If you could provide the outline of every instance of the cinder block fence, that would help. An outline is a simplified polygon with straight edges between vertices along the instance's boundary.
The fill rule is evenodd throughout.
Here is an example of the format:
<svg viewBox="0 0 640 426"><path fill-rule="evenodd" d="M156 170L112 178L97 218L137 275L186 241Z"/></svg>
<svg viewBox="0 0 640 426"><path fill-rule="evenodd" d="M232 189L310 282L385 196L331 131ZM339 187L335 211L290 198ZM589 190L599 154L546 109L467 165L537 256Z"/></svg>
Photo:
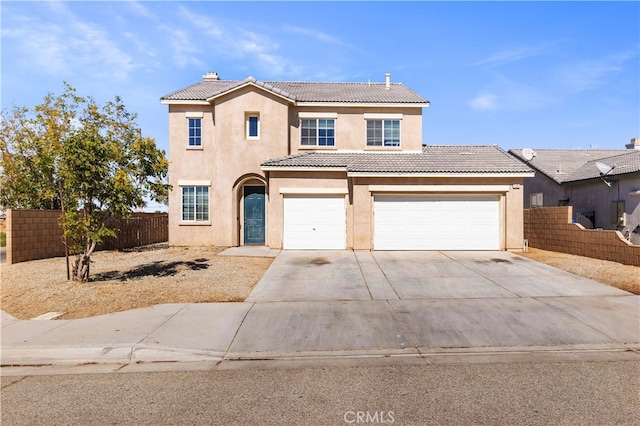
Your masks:
<svg viewBox="0 0 640 426"><path fill-rule="evenodd" d="M572 206L563 206L528 209L524 210L524 236L528 241L530 247L618 262L623 264L640 266L640 246L634 245L625 239L620 232L612 230L594 230L586 229L579 224L572 223Z"/></svg>
<svg viewBox="0 0 640 426"><path fill-rule="evenodd" d="M58 225L58 218L62 212L51 210L18 210L8 209L6 219L7 223L6 258L7 265L26 261L60 256L64 256L65 252L61 239L62 230Z"/></svg>
<svg viewBox="0 0 640 426"><path fill-rule="evenodd" d="M7 234L6 263L10 264L53 257L64 256L65 252L62 240L62 230L57 223L62 211L54 210L20 210L8 209L7 214ZM137 213L131 218L113 218L113 225L120 230L118 238L107 239L99 249L119 250L168 241L168 215L164 213Z"/></svg>

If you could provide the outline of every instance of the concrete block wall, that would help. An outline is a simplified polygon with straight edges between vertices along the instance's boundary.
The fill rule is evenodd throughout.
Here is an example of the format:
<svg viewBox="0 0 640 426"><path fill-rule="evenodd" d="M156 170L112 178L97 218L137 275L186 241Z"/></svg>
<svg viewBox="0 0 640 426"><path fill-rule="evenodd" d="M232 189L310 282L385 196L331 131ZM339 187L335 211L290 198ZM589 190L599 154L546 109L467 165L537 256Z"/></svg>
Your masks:
<svg viewBox="0 0 640 426"><path fill-rule="evenodd" d="M611 230L589 230L578 224L572 223L572 206L561 206L530 209L524 209L524 235L531 247L618 262L623 264L640 266L640 246L634 245L625 239L620 232Z"/></svg>
<svg viewBox="0 0 640 426"><path fill-rule="evenodd" d="M18 210L8 209L7 214L7 226L6 263L10 264L33 260L60 256L64 256L64 246L61 239L62 230L58 225L58 219L62 212L53 210Z"/></svg>

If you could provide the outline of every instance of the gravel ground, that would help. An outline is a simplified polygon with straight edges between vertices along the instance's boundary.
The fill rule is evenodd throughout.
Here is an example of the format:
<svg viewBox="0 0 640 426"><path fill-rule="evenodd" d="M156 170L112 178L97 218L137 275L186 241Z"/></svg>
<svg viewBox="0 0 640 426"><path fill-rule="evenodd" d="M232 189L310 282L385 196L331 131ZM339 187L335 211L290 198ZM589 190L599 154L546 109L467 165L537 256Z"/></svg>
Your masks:
<svg viewBox="0 0 640 426"><path fill-rule="evenodd" d="M245 299L270 265L273 259L263 258L217 256L225 248L203 247L161 247L125 252L109 251L97 252L92 256L91 281L87 283L67 282L65 258L46 259L2 266L1 274L0 305L2 310L20 319L30 319L49 312L66 312L60 319L80 318L168 303L231 302Z"/></svg>
<svg viewBox="0 0 640 426"><path fill-rule="evenodd" d="M547 251L534 248L529 248L528 253L520 253L524 257L559 268L577 275L591 279L635 294L640 296L640 267L625 265L620 263L563 253Z"/></svg>
<svg viewBox="0 0 640 426"><path fill-rule="evenodd" d="M209 247L175 247L158 246L127 252L106 251L96 253L92 256L91 281L87 283L66 282L65 258L47 259L1 266L0 307L6 312L20 319L30 319L49 312L66 312L60 319L69 319L93 316L166 303L191 303L244 301L271 263L272 258L233 257L216 255L225 248ZM640 294L640 268L613 262L530 248L523 256L636 294Z"/></svg>

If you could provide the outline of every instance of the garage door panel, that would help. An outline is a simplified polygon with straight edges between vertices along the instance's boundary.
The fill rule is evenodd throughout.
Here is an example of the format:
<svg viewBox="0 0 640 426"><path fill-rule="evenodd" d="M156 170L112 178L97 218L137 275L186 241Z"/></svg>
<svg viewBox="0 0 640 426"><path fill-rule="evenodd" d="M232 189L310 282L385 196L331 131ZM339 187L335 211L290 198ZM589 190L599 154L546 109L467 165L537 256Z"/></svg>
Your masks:
<svg viewBox="0 0 640 426"><path fill-rule="evenodd" d="M499 200L498 196L482 197L458 196L375 196L374 201L374 249L379 250L498 250L500 246L500 227Z"/></svg>
<svg viewBox="0 0 640 426"><path fill-rule="evenodd" d="M283 249L346 249L346 220L344 196L336 197L313 197L293 196L284 198L284 224Z"/></svg>

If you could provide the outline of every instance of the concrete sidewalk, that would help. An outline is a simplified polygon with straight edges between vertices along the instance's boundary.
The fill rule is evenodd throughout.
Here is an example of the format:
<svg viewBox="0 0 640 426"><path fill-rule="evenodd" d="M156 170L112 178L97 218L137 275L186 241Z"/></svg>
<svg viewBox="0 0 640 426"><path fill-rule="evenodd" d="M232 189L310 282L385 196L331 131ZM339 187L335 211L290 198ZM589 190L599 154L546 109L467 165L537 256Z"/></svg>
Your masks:
<svg viewBox="0 0 640 426"><path fill-rule="evenodd" d="M520 262L507 253L471 254L461 253L423 254L326 252L282 252L245 303L170 304L76 320L19 321L3 312L1 320L2 365L82 364L87 363L126 364L169 361L173 362L282 359L313 359L339 357L418 357L431 362L446 356L502 354L553 355L588 358L605 356L620 359L640 359L640 297L530 261Z"/></svg>

